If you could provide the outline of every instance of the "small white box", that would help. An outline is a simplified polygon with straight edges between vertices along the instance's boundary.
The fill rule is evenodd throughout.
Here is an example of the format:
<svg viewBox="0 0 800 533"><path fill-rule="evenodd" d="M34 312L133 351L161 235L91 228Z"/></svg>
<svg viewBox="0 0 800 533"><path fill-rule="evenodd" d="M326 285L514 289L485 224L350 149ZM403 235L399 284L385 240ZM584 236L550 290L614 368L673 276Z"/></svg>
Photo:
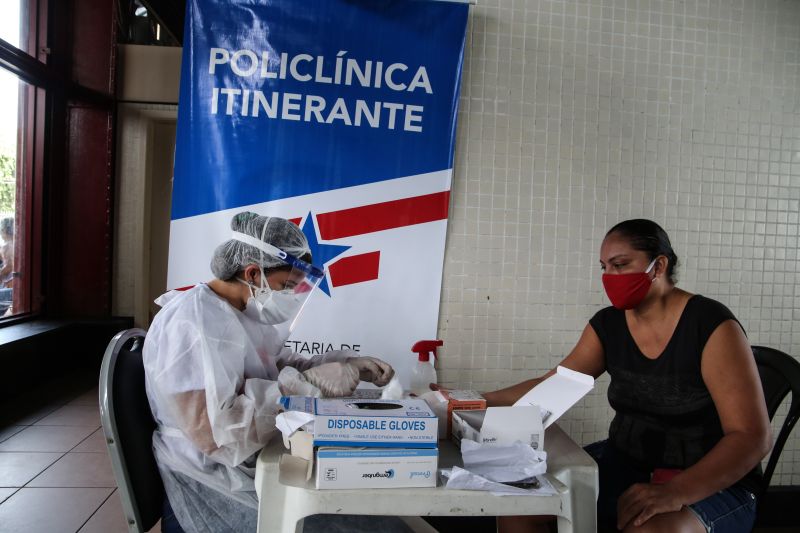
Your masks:
<svg viewBox="0 0 800 533"><path fill-rule="evenodd" d="M316 488L321 489L399 488L404 487L435 487L438 461L438 450L429 448L414 449L394 448L377 449L373 448L340 448L320 447L317 452Z"/></svg>
<svg viewBox="0 0 800 533"><path fill-rule="evenodd" d="M465 438L483 444L511 444L517 441L526 443L536 450L544 450L544 429L539 408L535 406L523 406L521 407L490 407L485 410L453 411L452 420L452 433L454 441L460 445L460 441Z"/></svg>

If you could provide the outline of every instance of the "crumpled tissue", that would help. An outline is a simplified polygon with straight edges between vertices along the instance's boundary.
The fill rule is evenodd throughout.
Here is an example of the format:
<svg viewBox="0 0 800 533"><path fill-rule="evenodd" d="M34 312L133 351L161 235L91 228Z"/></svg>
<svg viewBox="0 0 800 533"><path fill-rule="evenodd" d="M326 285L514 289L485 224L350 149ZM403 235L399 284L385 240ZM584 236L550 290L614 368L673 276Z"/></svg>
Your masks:
<svg viewBox="0 0 800 533"><path fill-rule="evenodd" d="M285 445L288 447L288 438L292 436L297 430L302 428L313 435L313 427L314 415L303 411L286 411L278 414L275 420L277 429L282 433Z"/></svg>
<svg viewBox="0 0 800 533"><path fill-rule="evenodd" d="M464 469L493 481L502 482L513 482L543 474L547 471L546 452L533 449L530 445L518 441L510 445L486 445L467 439L462 439L461 448Z"/></svg>
<svg viewBox="0 0 800 533"><path fill-rule="evenodd" d="M403 399L405 395L403 388L396 374L390 381L383 389L381 393L381 399L388 400L396 400Z"/></svg>
<svg viewBox="0 0 800 533"><path fill-rule="evenodd" d="M461 448L464 468L454 467L450 471L442 470L442 475L447 478L446 488L452 489L489 491L497 495L512 494L552 494L556 492L547 480L540 476L547 471L546 452L534 450L530 445L520 442L509 445L484 445L468 439L462 439ZM534 488L513 487L505 483L534 483Z"/></svg>
<svg viewBox="0 0 800 533"><path fill-rule="evenodd" d="M459 467L455 466L450 470L444 469L440 470L441 475L447 479L446 489L487 491L494 495L500 496L513 495L525 495L529 496L558 494L557 492L547 479L541 476L537 476L526 480L520 480L528 483L534 482L535 486L528 488L523 488L489 480Z"/></svg>

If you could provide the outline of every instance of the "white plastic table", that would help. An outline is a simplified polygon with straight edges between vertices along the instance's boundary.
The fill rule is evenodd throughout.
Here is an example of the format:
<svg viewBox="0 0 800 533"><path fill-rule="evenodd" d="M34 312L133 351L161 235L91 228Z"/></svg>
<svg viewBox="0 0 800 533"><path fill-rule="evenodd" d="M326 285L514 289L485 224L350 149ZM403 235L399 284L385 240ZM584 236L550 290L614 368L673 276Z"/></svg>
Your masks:
<svg viewBox="0 0 800 533"><path fill-rule="evenodd" d="M314 488L314 478L307 482L289 485L279 482L278 462L286 451L279 437L261 451L257 461L255 485L259 500L258 533L293 533L301 531L302 518L317 514L389 515L400 516L462 516L557 515L559 532L594 532L596 528L596 504L598 492L598 469L593 459L554 423L545 433L545 449L548 453L548 478L559 493L551 496L495 496L483 491L448 490L441 485L435 488L363 489L345 490L318 490ZM452 442L441 440L439 444L439 469L461 464L460 453Z"/></svg>

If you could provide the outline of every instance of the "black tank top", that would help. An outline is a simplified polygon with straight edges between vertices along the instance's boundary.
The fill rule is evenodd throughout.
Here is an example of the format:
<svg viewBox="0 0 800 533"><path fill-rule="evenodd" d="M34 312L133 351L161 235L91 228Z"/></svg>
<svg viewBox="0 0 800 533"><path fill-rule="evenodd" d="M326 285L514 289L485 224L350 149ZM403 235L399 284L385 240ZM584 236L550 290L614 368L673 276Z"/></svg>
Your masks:
<svg viewBox="0 0 800 533"><path fill-rule="evenodd" d="M704 383L701 372L701 357L708 338L722 322L736 318L726 306L714 300L695 294L688 301L672 336L662 354L657 359L649 359L641 353L628 328L623 311L610 307L600 310L589 322L600 339L605 353L606 367L611 379L608 391L609 402L616 413L609 430L609 441L641 468L651 470L655 468L674 468L685 469L700 460L723 436L720 420L711 396ZM745 479L758 474L754 470Z"/></svg>

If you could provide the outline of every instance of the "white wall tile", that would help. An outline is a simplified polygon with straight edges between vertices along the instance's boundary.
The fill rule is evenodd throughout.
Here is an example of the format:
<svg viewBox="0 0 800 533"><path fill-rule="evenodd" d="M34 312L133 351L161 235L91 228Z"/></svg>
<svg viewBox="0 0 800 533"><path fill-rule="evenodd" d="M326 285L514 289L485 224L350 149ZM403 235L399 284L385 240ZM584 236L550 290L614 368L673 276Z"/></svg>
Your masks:
<svg viewBox="0 0 800 533"><path fill-rule="evenodd" d="M451 386L489 390L544 373L570 351L590 316L606 304L597 264L598 247L606 230L618 221L639 216L654 219L666 229L680 258L679 285L685 289L715 298L729 306L745 327L752 343L770 346L800 357L800 279L798 272L800 230L800 7L797 2L729 0L686 2L673 1L483 0L471 8L460 108L450 227L446 254L440 332L445 342L439 378ZM602 378L591 396L565 417L564 427L583 444L605 437L612 413L605 397L607 378ZM773 483L800 484L800 432L788 441Z"/></svg>

